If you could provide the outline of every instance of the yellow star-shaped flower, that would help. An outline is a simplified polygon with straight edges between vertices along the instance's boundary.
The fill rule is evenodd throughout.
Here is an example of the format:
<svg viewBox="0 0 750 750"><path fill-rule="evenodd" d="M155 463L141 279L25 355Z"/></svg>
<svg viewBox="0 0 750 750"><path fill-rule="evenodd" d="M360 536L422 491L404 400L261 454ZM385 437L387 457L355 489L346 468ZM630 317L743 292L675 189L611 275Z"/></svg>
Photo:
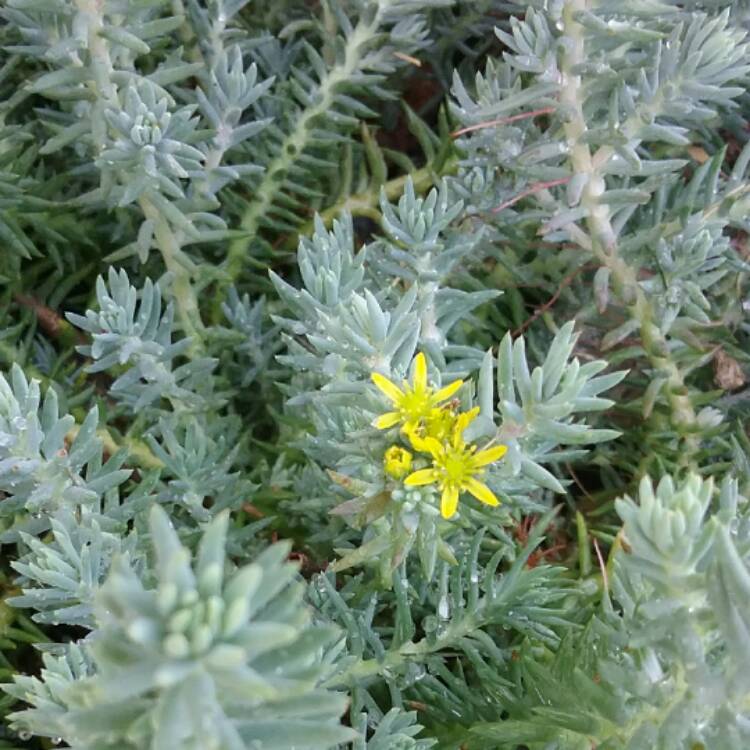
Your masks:
<svg viewBox="0 0 750 750"><path fill-rule="evenodd" d="M401 388L380 373L372 373L371 380L392 403L395 409L379 416L373 424L379 429L386 429L401 423L403 430L408 433L416 429L420 422L428 419L433 415L433 411L443 402L449 399L463 384L463 380L457 380L435 392L427 383L427 368L425 355L421 352L415 357L412 383L404 380Z"/></svg>
<svg viewBox="0 0 750 750"><path fill-rule="evenodd" d="M487 485L476 479L484 473L486 466L499 460L507 451L507 446L499 445L478 451L476 445L466 443L461 435L480 410L476 408L457 417L450 440L442 443L432 437L420 438L410 434L411 442L417 450L428 453L432 459L432 467L412 472L403 483L408 486L420 486L434 484L441 488L441 513L444 518L449 518L456 512L460 493L466 490L483 503L492 506L498 505L499 501Z"/></svg>

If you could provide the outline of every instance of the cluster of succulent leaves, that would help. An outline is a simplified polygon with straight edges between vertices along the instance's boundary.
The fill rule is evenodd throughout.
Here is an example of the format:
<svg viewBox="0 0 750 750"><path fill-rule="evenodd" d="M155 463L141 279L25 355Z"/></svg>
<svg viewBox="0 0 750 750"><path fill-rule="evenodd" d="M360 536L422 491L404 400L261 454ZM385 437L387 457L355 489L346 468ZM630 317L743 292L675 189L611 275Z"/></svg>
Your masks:
<svg viewBox="0 0 750 750"><path fill-rule="evenodd" d="M153 750L427 750L742 750L750 745L750 329L750 221L750 8L744 0L344 0L257 2L245 0L6 0L0 7L0 603L0 749ZM451 444L463 464L447 464Z"/></svg>

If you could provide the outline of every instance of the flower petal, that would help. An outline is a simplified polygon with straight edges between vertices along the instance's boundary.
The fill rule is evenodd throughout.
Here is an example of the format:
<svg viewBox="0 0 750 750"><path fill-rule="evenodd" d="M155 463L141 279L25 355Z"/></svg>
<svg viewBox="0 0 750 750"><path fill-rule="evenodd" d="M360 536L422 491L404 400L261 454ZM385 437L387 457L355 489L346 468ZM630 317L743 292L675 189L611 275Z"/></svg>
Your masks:
<svg viewBox="0 0 750 750"><path fill-rule="evenodd" d="M413 375L414 389L416 391L425 391L427 387L427 368L425 355L421 352L416 355L414 362L414 371Z"/></svg>
<svg viewBox="0 0 750 750"><path fill-rule="evenodd" d="M476 417L480 411L479 407L475 407L469 411L459 414L456 418L451 444L457 448L463 443L463 433L468 426Z"/></svg>
<svg viewBox="0 0 750 750"><path fill-rule="evenodd" d="M455 428L458 432L463 432L468 426L479 414L480 408L477 406L466 412L459 414L457 417Z"/></svg>
<svg viewBox="0 0 750 750"><path fill-rule="evenodd" d="M493 492L484 484L473 478L470 478L464 481L464 489L468 490L472 495L483 503L490 506L495 506L499 505L499 501Z"/></svg>
<svg viewBox="0 0 750 750"><path fill-rule="evenodd" d="M459 493L458 488L454 485L446 485L443 490L441 500L441 513L444 519L449 519L454 515L457 509Z"/></svg>
<svg viewBox="0 0 750 750"><path fill-rule="evenodd" d="M408 420L403 423L401 430L410 440L414 436L419 437L418 431L420 426L418 421L412 420Z"/></svg>
<svg viewBox="0 0 750 750"><path fill-rule="evenodd" d="M371 381L395 404L399 403L404 394L394 383L379 373L371 373Z"/></svg>
<svg viewBox="0 0 750 750"><path fill-rule="evenodd" d="M411 474L403 481L406 486L421 486L431 484L435 482L436 478L434 470L430 468L426 469L423 469L416 471Z"/></svg>
<svg viewBox="0 0 750 750"><path fill-rule="evenodd" d="M459 379L440 389L432 396L432 401L437 404L448 399L458 391L465 381Z"/></svg>
<svg viewBox="0 0 750 750"><path fill-rule="evenodd" d="M414 449L424 453L428 453L436 458L442 455L444 451L443 447L438 440L433 437L428 436L423 438L418 435L414 432L406 432Z"/></svg>
<svg viewBox="0 0 750 750"><path fill-rule="evenodd" d="M373 423L376 428L383 430L392 427L400 421L400 412L388 412L379 416Z"/></svg>
<svg viewBox="0 0 750 750"><path fill-rule="evenodd" d="M493 447L480 451L473 456L472 465L476 467L482 467L497 461L505 455L507 451L507 446L503 445L498 445Z"/></svg>

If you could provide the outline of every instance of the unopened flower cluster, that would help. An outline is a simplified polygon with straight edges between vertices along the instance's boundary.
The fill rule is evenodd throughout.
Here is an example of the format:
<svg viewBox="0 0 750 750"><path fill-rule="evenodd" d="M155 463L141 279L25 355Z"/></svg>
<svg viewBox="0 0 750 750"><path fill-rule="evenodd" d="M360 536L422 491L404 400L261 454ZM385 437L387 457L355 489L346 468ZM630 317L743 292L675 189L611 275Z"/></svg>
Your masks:
<svg viewBox="0 0 750 750"><path fill-rule="evenodd" d="M464 440L464 431L479 413L478 406L466 412L459 411L459 402L452 398L464 383L459 379L436 391L428 384L426 358L422 352L414 358L412 381L404 380L401 387L379 373L372 373L372 382L392 403L392 410L380 415L374 422L375 427L384 430L399 426L401 435L410 448L395 444L387 449L384 456L384 469L387 475L404 483L408 487L434 485L441 490L441 513L445 519L451 518L456 512L460 495L466 491L490 507L500 504L494 492L480 479L487 466L499 460L508 451L505 445L487 445L480 451L477 445Z"/></svg>

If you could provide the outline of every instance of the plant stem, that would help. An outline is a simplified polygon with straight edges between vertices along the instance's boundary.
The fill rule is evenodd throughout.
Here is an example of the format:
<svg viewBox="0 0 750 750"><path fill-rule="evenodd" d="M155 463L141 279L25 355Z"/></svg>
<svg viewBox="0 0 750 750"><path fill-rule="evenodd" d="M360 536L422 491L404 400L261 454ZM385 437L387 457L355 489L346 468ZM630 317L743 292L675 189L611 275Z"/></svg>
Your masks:
<svg viewBox="0 0 750 750"><path fill-rule="evenodd" d="M349 213L353 216L364 216L380 222L381 215L378 209L381 187L389 201L395 201L403 194L404 186L410 176L413 182L415 193L423 194L438 183L443 176L454 173L458 164L457 157L450 156L437 171L430 163L412 173L393 178L382 185L374 184L365 191L344 198L321 212L320 216L325 226L330 227L335 219L345 212ZM291 250L295 249L300 237L311 234L314 228L312 220L308 220L297 232L291 235L285 244L285 248Z"/></svg>
<svg viewBox="0 0 750 750"><path fill-rule="evenodd" d="M104 26L102 4L94 0L77 0L76 4L81 14L87 20L87 40L91 71L94 80L88 82L88 86L93 90L94 100L92 104L91 121L92 136L96 150L96 157L106 146L106 120L104 116L106 105L119 108L119 102L115 86L110 79L113 69L107 42L100 34Z"/></svg>
<svg viewBox="0 0 750 750"><path fill-rule="evenodd" d="M191 351L194 355L200 352L203 346L202 334L204 330L197 301L194 290L190 281L190 274L183 264L179 259L181 252L180 246L169 224L152 203L144 196L139 199L139 204L146 218L154 222L154 236L158 247L162 255L166 267L172 276L172 290L179 317L184 333L192 339Z"/></svg>
<svg viewBox="0 0 750 750"><path fill-rule="evenodd" d="M570 158L575 174L587 174L588 180L581 196L581 203L588 211L586 222L591 242L591 250L601 264L607 266L629 313L638 323L644 349L653 367L666 381L665 387L671 411L671 423L683 439L683 449L680 454L681 464L686 467L693 467L700 442L695 434L697 419L683 375L671 355L668 341L657 325L653 308L637 279L637 270L629 265L618 253L617 235L612 225L608 203L600 200L606 189L604 178L599 170L606 160L606 154L598 154L595 160L584 138L587 128L583 110L584 96L580 76L574 73L575 68L584 64L586 60L583 26L575 20L575 15L587 9L587 0L567 0L562 13L563 27L567 43L563 49L561 70L562 76L561 105L567 109L568 118L564 125L565 134L571 146Z"/></svg>
<svg viewBox="0 0 750 750"><path fill-rule="evenodd" d="M263 220L273 207L278 196L283 190L286 176L299 157L308 147L313 135L316 120L324 116L335 104L335 98L340 85L350 79L357 70L368 51L368 43L378 32L384 13L390 4L390 0L379 0L376 11L372 15L366 14L347 37L341 62L329 70L321 80L312 104L301 112L291 130L279 145L275 158L267 165L262 179L255 193L254 198L241 220L239 227L248 234L231 242L227 259L227 275L230 283L236 280L242 271L244 263Z"/></svg>
<svg viewBox="0 0 750 750"><path fill-rule="evenodd" d="M196 297L187 270L179 260L180 246L167 221L145 196L139 199L139 205L145 217L154 222L154 235L166 267L173 277L173 294L184 333L192 339L190 354L195 355L202 347L202 325ZM120 103L116 88L111 79L113 68L107 41L100 33L104 26L102 4L96 0L77 0L78 9L87 16L88 24L88 49L91 61L95 99L92 108L92 134L98 154L106 147L106 120L104 116L105 105L120 110Z"/></svg>

